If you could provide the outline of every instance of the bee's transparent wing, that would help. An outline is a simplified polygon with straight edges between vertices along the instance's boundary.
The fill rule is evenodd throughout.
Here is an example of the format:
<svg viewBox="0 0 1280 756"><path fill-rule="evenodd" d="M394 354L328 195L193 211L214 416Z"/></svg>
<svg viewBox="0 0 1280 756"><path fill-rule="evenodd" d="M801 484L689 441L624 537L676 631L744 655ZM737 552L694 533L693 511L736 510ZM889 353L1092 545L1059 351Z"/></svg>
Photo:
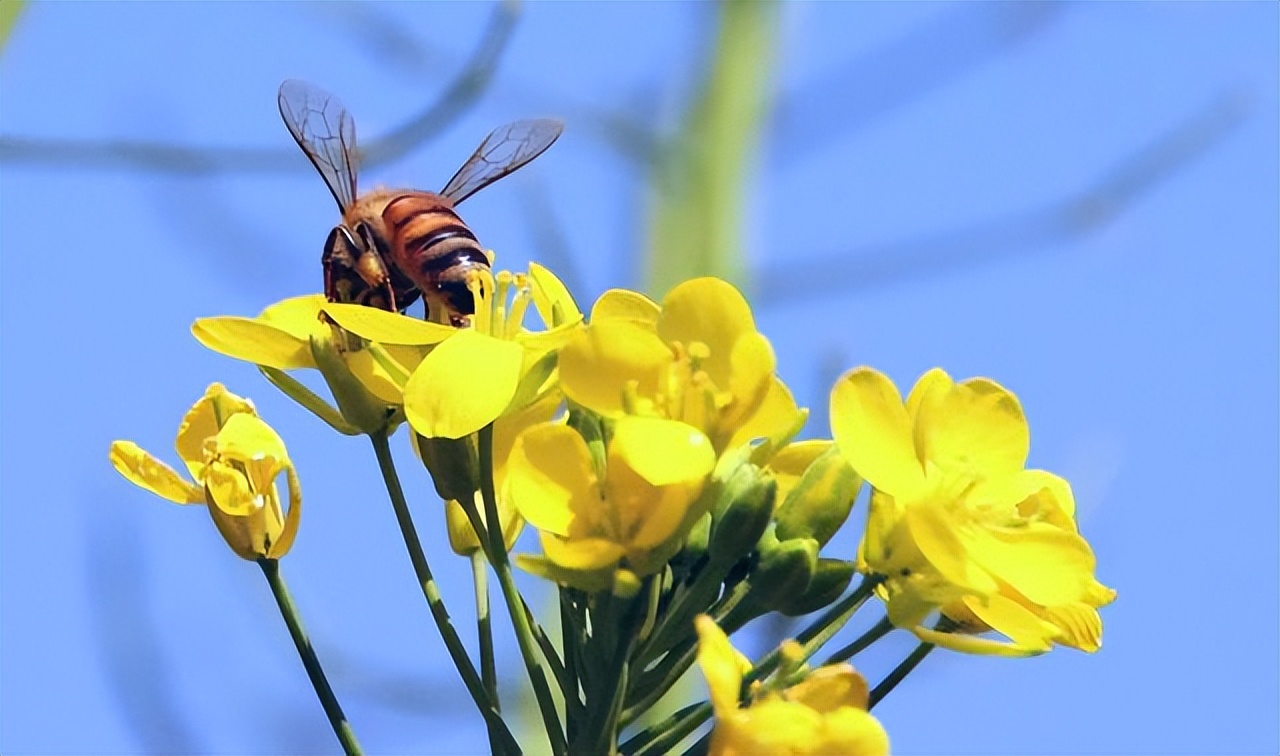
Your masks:
<svg viewBox="0 0 1280 756"><path fill-rule="evenodd" d="M445 186L441 193L458 204L486 186L510 174L534 159L552 145L563 131L563 123L554 119L521 120L497 129L487 136L474 153Z"/></svg>
<svg viewBox="0 0 1280 756"><path fill-rule="evenodd" d="M336 97L306 82L291 79L283 82L279 89L278 104L283 121L300 147L322 176L343 212L355 202L357 190L358 158L354 120Z"/></svg>

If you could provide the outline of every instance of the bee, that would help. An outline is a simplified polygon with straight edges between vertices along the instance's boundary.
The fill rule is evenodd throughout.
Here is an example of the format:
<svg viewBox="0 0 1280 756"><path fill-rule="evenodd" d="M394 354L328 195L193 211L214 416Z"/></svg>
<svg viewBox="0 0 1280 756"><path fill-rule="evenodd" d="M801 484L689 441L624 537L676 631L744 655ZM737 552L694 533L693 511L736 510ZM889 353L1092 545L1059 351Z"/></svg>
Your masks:
<svg viewBox="0 0 1280 756"><path fill-rule="evenodd" d="M334 96L310 84L288 79L279 88L278 103L283 121L296 142L321 175L339 207L343 219L328 235L322 256L326 297L332 302L351 302L401 313L422 296L429 319L463 326L476 307L466 282L472 270L489 268L492 260L454 208L481 189L523 167L551 146L562 132L563 124L555 119L520 120L491 132L439 193L421 190L377 188L361 195L356 191L359 159L354 119Z"/></svg>

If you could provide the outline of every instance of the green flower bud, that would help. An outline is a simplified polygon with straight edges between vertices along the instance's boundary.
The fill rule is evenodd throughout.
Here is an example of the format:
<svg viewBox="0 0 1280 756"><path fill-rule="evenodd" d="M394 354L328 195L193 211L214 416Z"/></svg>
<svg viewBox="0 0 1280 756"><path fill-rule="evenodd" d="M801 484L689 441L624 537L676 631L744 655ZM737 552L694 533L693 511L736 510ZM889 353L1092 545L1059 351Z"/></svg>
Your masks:
<svg viewBox="0 0 1280 756"><path fill-rule="evenodd" d="M314 335L310 336L310 348L316 364L325 379L345 421L367 435L386 429L389 414L387 405L371 394L351 372L330 335Z"/></svg>
<svg viewBox="0 0 1280 756"><path fill-rule="evenodd" d="M845 460L836 446L832 447L813 461L779 507L776 516L778 538L784 541L799 538L812 538L823 546L831 539L847 519L863 482L861 478Z"/></svg>
<svg viewBox="0 0 1280 756"><path fill-rule="evenodd" d="M471 501L480 484L478 452L473 435L457 439L439 437L429 438L413 432L411 440L414 450L429 472L437 493L442 500Z"/></svg>
<svg viewBox="0 0 1280 756"><path fill-rule="evenodd" d="M785 598L776 605L776 610L787 616L799 616L811 613L829 605L838 599L848 587L856 570L854 562L835 559L822 558L818 560L817 566L806 589L801 593Z"/></svg>
<svg viewBox="0 0 1280 756"><path fill-rule="evenodd" d="M759 563L750 576L752 600L759 606L771 610L806 591L817 569L819 545L813 538L800 538L781 541L765 536L770 543L761 550Z"/></svg>
<svg viewBox="0 0 1280 756"><path fill-rule="evenodd" d="M770 524L776 497L776 483L772 477L754 464L745 463L738 466L720 488L719 496L714 505L712 526L708 550L712 561L722 564L731 564L747 553L751 551Z"/></svg>

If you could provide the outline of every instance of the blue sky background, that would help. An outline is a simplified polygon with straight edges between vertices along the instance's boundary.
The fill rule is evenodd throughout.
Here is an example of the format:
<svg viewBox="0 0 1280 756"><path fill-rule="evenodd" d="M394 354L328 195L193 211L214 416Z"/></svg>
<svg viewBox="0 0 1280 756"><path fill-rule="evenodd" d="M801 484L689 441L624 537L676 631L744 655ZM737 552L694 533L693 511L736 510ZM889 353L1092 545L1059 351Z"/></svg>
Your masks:
<svg viewBox="0 0 1280 756"><path fill-rule="evenodd" d="M1105 647L1093 657L1063 649L1029 661L934 655L877 710L899 753L1274 753L1278 751L1278 348L1277 11L1275 3L1068 5L796 4L781 9L775 116L750 191L747 235L759 324L778 350L782 375L816 412L812 434L824 434L826 391L843 368L870 363L906 386L929 367L996 378L1022 398L1034 434L1031 463L1072 480L1102 579L1121 595L1104 613ZM459 753L484 736L417 591L367 443L335 435L278 394L253 369L202 350L187 331L196 316L255 313L271 301L320 289L319 248L335 217L331 199L309 166L200 175L42 162L14 146L17 137L156 140L223 148L294 150L275 109L279 81L302 76L341 95L366 137L384 133L435 99L483 32L492 5L40 4L26 9L0 59L0 417L0 751L6 753L337 752L258 569L228 552L203 513L159 502L120 480L105 459L110 440L128 437L169 459L179 416L213 379L251 397L287 440L308 494L301 535L283 568L345 707L368 751ZM535 4L526 7L493 84L476 106L410 155L365 174L364 181L439 187L490 128L523 116L561 114L567 135L531 168L468 201L465 217L509 268L546 255L533 216L555 223L564 242L553 250L584 304L609 286L636 285L646 197L644 168L604 135L605 115L666 133L676 126L715 27L709 5ZM440 515L401 435L395 449L448 602L469 631L470 585L466 563L446 555ZM911 646L899 637L861 664L874 682ZM512 643L499 656L507 679L523 677ZM853 532L832 547L853 550Z"/></svg>

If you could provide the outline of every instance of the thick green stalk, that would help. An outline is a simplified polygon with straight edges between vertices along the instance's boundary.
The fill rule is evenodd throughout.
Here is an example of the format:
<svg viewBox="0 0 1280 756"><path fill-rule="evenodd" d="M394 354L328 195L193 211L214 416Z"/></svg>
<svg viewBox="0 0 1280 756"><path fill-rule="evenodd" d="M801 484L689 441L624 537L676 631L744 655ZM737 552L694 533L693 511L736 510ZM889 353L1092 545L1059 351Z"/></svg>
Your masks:
<svg viewBox="0 0 1280 756"><path fill-rule="evenodd" d="M502 737L504 752L520 753L520 748L504 722L496 706L496 701L491 700L450 618L416 532L395 468L386 432L378 432L370 435L384 480L419 584L450 656L475 704L490 726Z"/></svg>
<svg viewBox="0 0 1280 756"><path fill-rule="evenodd" d="M491 424L478 432L481 493L484 504L490 547L489 552L505 600L521 654L529 676L553 753L559 756L566 753L566 743L548 682L546 670L540 660L523 599L515 584L502 532L494 487L493 442L493 430Z"/></svg>
<svg viewBox="0 0 1280 756"><path fill-rule="evenodd" d="M299 614L280 574L278 560L262 558L257 561L267 580L315 691L345 754L355 756L362 753L359 743L326 677L304 628Z"/></svg>

